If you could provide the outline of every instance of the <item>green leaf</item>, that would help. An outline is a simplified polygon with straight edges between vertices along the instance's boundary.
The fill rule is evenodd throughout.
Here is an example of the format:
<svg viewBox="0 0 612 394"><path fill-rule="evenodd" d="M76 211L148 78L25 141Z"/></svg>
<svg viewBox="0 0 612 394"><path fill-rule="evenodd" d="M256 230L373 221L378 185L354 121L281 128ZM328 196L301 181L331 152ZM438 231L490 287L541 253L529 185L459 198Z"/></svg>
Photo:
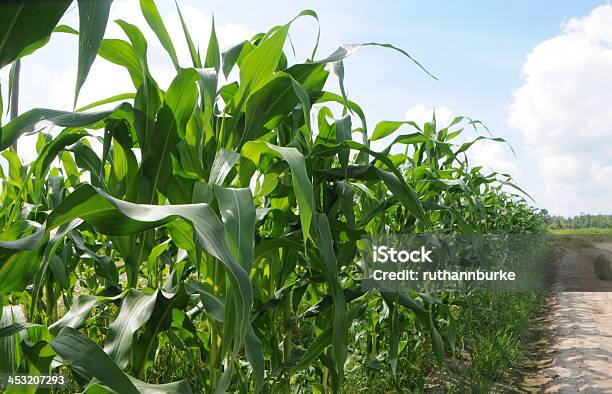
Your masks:
<svg viewBox="0 0 612 394"><path fill-rule="evenodd" d="M39 154L32 166L34 170L35 180L35 191L40 193L44 184L46 175L52 163L60 152L67 146L75 143L84 137L89 135L89 133L82 129L65 129L47 145L43 149Z"/></svg>
<svg viewBox="0 0 612 394"><path fill-rule="evenodd" d="M99 54L101 57L110 62L124 67L128 72L131 78L135 88L139 87L143 80L141 64L139 58L134 49L128 42L118 39L103 39L100 47Z"/></svg>
<svg viewBox="0 0 612 394"><path fill-rule="evenodd" d="M0 330L7 332L12 332L11 336L5 335L0 336L0 373L7 373L12 374L16 372L22 358L21 351L19 344L21 340L20 335L13 331L18 328L15 324L21 325L26 324L26 317L20 305L9 306L2 307L2 312L0 315Z"/></svg>
<svg viewBox="0 0 612 394"><path fill-rule="evenodd" d="M129 39L133 49L140 63L143 77L148 74L148 64L147 51L148 45L146 40L140 29L134 25L121 20L114 21L119 25Z"/></svg>
<svg viewBox="0 0 612 394"><path fill-rule="evenodd" d="M101 160L89 145L83 143L83 141L79 141L69 148L75 154L75 162L78 167L89 171L92 184L98 187L101 187L106 190L106 186L104 182L104 173L101 172L102 164Z"/></svg>
<svg viewBox="0 0 612 394"><path fill-rule="evenodd" d="M141 394L191 394L192 391L189 385L186 381L179 381L170 383L162 384L152 384L141 381L130 376L128 377L136 387Z"/></svg>
<svg viewBox="0 0 612 394"><path fill-rule="evenodd" d="M137 88L142 81L142 70L139 58L134 49L128 42L118 39L102 39L98 52L101 57L110 62L124 67L129 73L135 87ZM54 30L57 32L78 35L78 31L68 26L60 25Z"/></svg>
<svg viewBox="0 0 612 394"><path fill-rule="evenodd" d="M336 49L335 51L326 58L321 60L315 61L315 63L331 63L341 61L346 58L359 49L363 47L370 46L376 46L394 50L402 54L407 57L415 64L427 74L431 77L437 80L437 78L432 74L414 58L404 50L390 44L384 43L370 42L365 43L355 44L345 44Z"/></svg>
<svg viewBox="0 0 612 394"><path fill-rule="evenodd" d="M295 365L291 367L291 372L297 372L309 367L319 356L332 342L333 338L332 333L332 326L318 335L309 345L306 351Z"/></svg>
<svg viewBox="0 0 612 394"><path fill-rule="evenodd" d="M381 139L391 134L403 125L407 124L412 126L418 130L421 131L419 127L415 122L411 121L380 121L376 126L370 141L374 141L380 139Z"/></svg>
<svg viewBox="0 0 612 394"><path fill-rule="evenodd" d="M99 302L103 302L105 298L86 294L83 294L79 296L70 309L63 317L51 325L49 327L49 331L54 334L56 334L60 332L62 328L67 327L78 329L83 326L92 310Z"/></svg>
<svg viewBox="0 0 612 394"><path fill-rule="evenodd" d="M112 96L105 99L99 100L82 107L76 109L76 112L81 112L103 105L119 101L126 100L130 100L135 98L136 94L134 93L123 93L116 95Z"/></svg>
<svg viewBox="0 0 612 394"><path fill-rule="evenodd" d="M277 72L275 75L263 82L259 88L253 90L246 101L245 112L245 135L241 140L242 143L256 139L262 135L268 130L272 130L276 127L287 117L290 112L298 103L298 98L294 91L291 76L283 72ZM261 128L266 130L260 131Z"/></svg>
<svg viewBox="0 0 612 394"><path fill-rule="evenodd" d="M221 65L221 59L218 41L217 38L214 19L214 15L212 19L211 31L205 59L205 68L214 68L218 75Z"/></svg>
<svg viewBox="0 0 612 394"><path fill-rule="evenodd" d="M186 381L181 381L164 384L150 384L139 380L130 376L127 376L141 394L191 394L192 392L190 387ZM92 382L82 394L114 394L117 393L108 387L100 384Z"/></svg>
<svg viewBox="0 0 612 394"><path fill-rule="evenodd" d="M22 135L27 135L35 133L41 130L41 123L49 124L62 127L81 127L94 124L108 117L116 111L132 109L130 105L125 103L112 110L86 113L60 111L48 109L33 109L19 116L4 126L0 138L0 152L11 145Z"/></svg>
<svg viewBox="0 0 612 394"><path fill-rule="evenodd" d="M311 225L315 211L313 187L307 174L304 157L297 149L288 147L281 147L261 141L249 141L243 147L241 153L243 157L253 162L256 167L258 165L261 154L270 154L283 159L288 163L292 173L292 182L299 210L300 219L305 243L308 238L312 239L311 232Z"/></svg>
<svg viewBox="0 0 612 394"><path fill-rule="evenodd" d="M111 257L104 255L98 255L95 253L87 246L78 232L72 232L71 237L74 244L75 248L83 251L95 261L100 268L101 276L109 282L114 287L120 288L119 278L119 274L115 263Z"/></svg>
<svg viewBox="0 0 612 394"><path fill-rule="evenodd" d="M253 201L253 197L249 188L244 188L238 189L215 186L215 192L222 220L225 225L225 234L229 245L235 257L246 271L250 272L253 262L255 223L255 209Z"/></svg>
<svg viewBox="0 0 612 394"><path fill-rule="evenodd" d="M3 260L0 267L0 292L21 291L27 286L34 275L40 264L42 259L42 250L38 249L36 250L26 251L19 253L12 252L8 258L4 255L6 251L0 250ZM37 238L23 239L25 245L30 241L37 240ZM5 245L0 245L1 249Z"/></svg>
<svg viewBox="0 0 612 394"><path fill-rule="evenodd" d="M15 82L19 82L17 79L16 73L21 63L16 61L11 64L11 66L9 71L8 80L7 103L7 115L9 114L12 108L12 101L14 89Z"/></svg>
<svg viewBox="0 0 612 394"><path fill-rule="evenodd" d="M257 89L261 83L272 75L277 66L282 54L282 49L288 34L289 25L277 27L268 32L258 45L244 58L240 67L240 86L233 99L232 106L235 110L240 111L251 91Z"/></svg>
<svg viewBox="0 0 612 394"><path fill-rule="evenodd" d="M2 13L0 13L0 68L17 60L25 49L30 45L49 37L58 22L70 4L70 0L45 1L41 2L37 1L17 0L2 4Z"/></svg>
<svg viewBox="0 0 612 394"><path fill-rule="evenodd" d="M156 6L153 0L140 0L140 5L142 13L150 27L156 35L162 45L169 55L177 71L181 68L180 67L174 46L167 30Z"/></svg>
<svg viewBox="0 0 612 394"><path fill-rule="evenodd" d="M209 292L205 290L203 286L199 283L193 281L185 285L185 288L188 294L198 294L206 312L216 320L220 322L224 322L225 312L225 305L222 299L215 296Z"/></svg>
<svg viewBox="0 0 612 394"><path fill-rule="evenodd" d="M192 62L194 68L202 68L201 60L198 52L194 44L188 29L177 1L175 0L175 3L185 38L188 47ZM214 19L213 21L213 30L214 28Z"/></svg>
<svg viewBox="0 0 612 394"><path fill-rule="evenodd" d="M100 47L105 32L111 5L113 0L78 0L80 33L79 36L79 52L77 74L74 103L75 108L81 88L85 81Z"/></svg>
<svg viewBox="0 0 612 394"><path fill-rule="evenodd" d="M155 305L150 319L147 321L138 338L135 346L133 346L132 370L136 371L138 377L144 376L145 371L150 361L150 357L155 357L155 355L159 340L158 336L160 332L170 329L173 319L172 311L176 309L180 310L185 308L189 300L188 294L185 290L184 284L181 281L171 292L163 291L157 291L155 299Z"/></svg>
<svg viewBox="0 0 612 394"><path fill-rule="evenodd" d="M42 327L42 325L33 323L22 322L20 323L14 323L7 326L0 327L0 338L9 337L18 333L30 327Z"/></svg>
<svg viewBox="0 0 612 394"><path fill-rule="evenodd" d="M291 78L292 85L296 95L299 99L302 106L303 113L304 117L304 121L306 125L308 132L308 137L312 136L312 131L310 121L310 113L311 109L310 100L308 93L304 87L297 81L293 78Z"/></svg>
<svg viewBox="0 0 612 394"><path fill-rule="evenodd" d="M151 139L154 133L156 116L162 105L162 98L160 90L155 81L151 77L146 76L138 88L134 101L134 128L138 137L139 144L144 157L146 157L151 144Z"/></svg>
<svg viewBox="0 0 612 394"><path fill-rule="evenodd" d="M181 69L169 87L165 97L164 104L158 112L154 128L151 137L148 141L150 145L145 148L146 155L143 159L142 165L143 173L147 178L150 186L148 203L154 203L155 192L158 188L165 195L172 171L170 153L175 147L179 140L179 136L184 136L187 123L196 105L198 93L195 83L201 74L194 69Z"/></svg>
<svg viewBox="0 0 612 394"><path fill-rule="evenodd" d="M337 278L337 262L333 247L333 240L327 217L323 212L316 215L317 237L317 243L321 259L324 265L324 270L330 289L334 306L334 312L332 324L332 342L333 356L336 369L340 382L342 382L344 375L344 364L346 360L348 352L348 330L349 326L347 305L342 288Z"/></svg>
<svg viewBox="0 0 612 394"><path fill-rule="evenodd" d="M222 57L222 70L225 77L227 78L229 74L235 65L237 60L241 53L243 49L245 42L240 43L235 45L223 52Z"/></svg>
<svg viewBox="0 0 612 394"><path fill-rule="evenodd" d="M2 156L5 158L8 163L9 175L9 181L14 185L20 188L24 187L23 186L23 170L24 166L22 165L21 160L17 154L13 150L9 151L2 152Z"/></svg>
<svg viewBox="0 0 612 394"><path fill-rule="evenodd" d="M251 365L255 379L256 387L258 391L261 388L264 380L265 366L265 360L261 341L256 335L249 321L249 323L245 339L245 348L247 359Z"/></svg>
<svg viewBox="0 0 612 394"><path fill-rule="evenodd" d="M430 332L433 344L434 354L438 364L442 364L444 360L444 345L443 340L441 336L435 326L432 319L431 315L429 316L430 326Z"/></svg>
<svg viewBox="0 0 612 394"><path fill-rule="evenodd" d="M59 286L65 290L69 290L70 286L70 280L68 276L68 269L65 262L57 255L52 255L49 262L49 267L52 273L53 277L57 282Z"/></svg>
<svg viewBox="0 0 612 394"><path fill-rule="evenodd" d="M345 141L352 141L352 124L350 116L347 115L342 118L334 121L336 132L336 143L341 143ZM349 160L350 149L344 149L338 153L338 157L342 168L347 169Z"/></svg>
<svg viewBox="0 0 612 394"><path fill-rule="evenodd" d="M4 107L3 98L2 87L1 80L0 82L0 132L1 130L1 126L3 122L2 122Z"/></svg>
<svg viewBox="0 0 612 394"><path fill-rule="evenodd" d="M456 151L454 152L454 156L458 156L459 154L464 152L466 151L475 143L482 140L488 140L498 142L506 142L506 140L502 138L498 137L493 137L479 136L474 139L468 142L461 144L460 148ZM515 152L514 151L511 147L513 153Z"/></svg>
<svg viewBox="0 0 612 394"><path fill-rule="evenodd" d="M343 97L331 92L318 92L315 102L319 104L326 102L336 102L345 105L346 103L343 98ZM348 100L348 106L353 112L357 114L361 122L361 126L367 135L367 125L365 115L361 107L352 101Z"/></svg>
<svg viewBox="0 0 612 394"><path fill-rule="evenodd" d="M82 334L70 327L64 327L51 343L51 347L65 360L69 361L75 366L81 369L97 379L103 384L119 393L134 394L139 394L139 391L132 382L103 350L94 342L86 336Z"/></svg>
<svg viewBox="0 0 612 394"><path fill-rule="evenodd" d="M245 134L240 142L256 139L267 131L276 128L291 112L297 105L301 104L307 132L306 136L310 138L311 131L310 120L310 107L309 89L317 89L319 83L324 81L327 74L320 65L305 64L294 66L284 72L279 71L261 83L259 87L251 92L246 102L245 113Z"/></svg>
<svg viewBox="0 0 612 394"><path fill-rule="evenodd" d="M239 159L241 154L229 151L223 148L221 148L216 154L211 169L209 177L209 185L222 185L231 170Z"/></svg>
<svg viewBox="0 0 612 394"><path fill-rule="evenodd" d="M399 344L401 333L399 325L399 318L397 308L391 308L391 330L390 353L392 374L396 380L397 372L398 356L399 348Z"/></svg>
<svg viewBox="0 0 612 394"><path fill-rule="evenodd" d="M317 50L319 45L320 35L320 22L318 16L318 14L313 10L307 9L302 11L301 11L299 15L295 17L297 18L296 19L301 16L310 16L314 18L316 20L317 24L317 35L314 47L312 53L309 60L313 60L315 58Z"/></svg>
<svg viewBox="0 0 612 394"><path fill-rule="evenodd" d="M80 180L78 168L75 161L71 154L67 151L62 151L59 156L66 176L65 182L68 187L76 187Z"/></svg>
<svg viewBox="0 0 612 394"><path fill-rule="evenodd" d="M313 154L327 156L340 152L343 148L348 148L355 149L366 152L388 167L392 171L391 173L373 165L354 166L350 166L346 172L341 169L322 170L321 175L333 175L334 179L344 180L348 177L358 179L379 179L385 183L389 189L404 206L420 220L425 224L429 224L429 220L426 216L422 206L413 188L405 182L403 175L386 155L376 152L365 146L354 141L345 141L340 144L332 146L321 144L317 146Z"/></svg>
<svg viewBox="0 0 612 394"><path fill-rule="evenodd" d="M225 229L226 238L234 256L248 273L253 265L254 251L254 240L256 213L250 188L237 189L215 186L215 192ZM249 321L245 339L246 355L253 368L257 385L260 386L263 382L265 361L263 355L261 342L254 332Z"/></svg>
<svg viewBox="0 0 612 394"><path fill-rule="evenodd" d="M387 172L376 167L374 168L380 178L387 186L396 197L404 206L407 209L419 219L425 223L428 223L425 213L417 196L413 189L404 182L400 181L398 177L393 174Z"/></svg>
<svg viewBox="0 0 612 394"><path fill-rule="evenodd" d="M115 362L123 370L128 363L133 344L135 332L142 327L150 318L157 299L157 292L148 295L138 290L133 289L129 289L122 302L117 318L109 325L107 341L104 350Z"/></svg>

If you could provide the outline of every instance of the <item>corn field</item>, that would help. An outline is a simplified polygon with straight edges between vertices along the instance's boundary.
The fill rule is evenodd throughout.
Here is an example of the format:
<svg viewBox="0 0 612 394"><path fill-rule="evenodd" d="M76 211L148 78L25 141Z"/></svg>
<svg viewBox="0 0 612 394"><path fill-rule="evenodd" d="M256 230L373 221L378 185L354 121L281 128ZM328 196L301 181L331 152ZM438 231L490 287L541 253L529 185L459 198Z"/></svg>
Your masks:
<svg viewBox="0 0 612 394"><path fill-rule="evenodd" d="M147 41L140 27L123 20L107 21L112 1L78 1L80 29L57 24L72 2L61 0L40 3L23 1L0 5L0 67L11 67L61 33L78 39L78 68L75 101L97 57L115 64L118 72L129 72L134 91L107 98L75 110L35 108L0 123L0 148L5 165L1 168L0 215L0 373L57 374L69 375L73 390L87 393L292 392L346 392L346 381L357 369L374 365L391 373L390 385L400 391L398 362L417 347L425 349L433 369L439 369L461 344L455 326L461 312L455 305L469 295L405 292L386 294L362 289L359 249L364 236L403 233L441 234L526 233L542 231L541 214L527 204L511 177L469 165L470 147L482 139L496 140L480 122L459 116L447 125L384 120L368 130L364 109L346 95L343 61L362 46L371 51L391 51L429 79L428 71L405 51L388 44L371 43L343 45L327 56L318 56L318 36L313 37L312 55L302 62L290 63L288 35L295 20L304 18L318 24L317 13L307 9L292 19L222 52L213 26L208 44L197 49L184 22L184 37L170 37L153 0L140 0L141 12L176 68L170 86L159 86L148 68ZM37 159L25 164L18 154L20 137L37 134ZM174 44L186 39L192 64L179 64ZM126 35L124 39L103 38L108 23L117 23ZM467 127L483 133L474 140L465 141L461 134ZM188 375L160 374L160 368L186 370ZM371 144L384 138L390 141L383 150L373 150ZM1 81L5 93L13 88L10 81ZM26 392L50 392L31 385ZM0 111L3 115L12 104L5 101ZM323 89L337 83L337 93Z"/></svg>

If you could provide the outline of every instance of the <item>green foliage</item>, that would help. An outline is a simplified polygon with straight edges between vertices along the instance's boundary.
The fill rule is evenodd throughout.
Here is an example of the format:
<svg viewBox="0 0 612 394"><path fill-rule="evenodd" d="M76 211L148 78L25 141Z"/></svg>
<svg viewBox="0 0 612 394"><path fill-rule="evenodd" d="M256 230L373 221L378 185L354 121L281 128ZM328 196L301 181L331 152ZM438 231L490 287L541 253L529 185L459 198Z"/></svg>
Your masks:
<svg viewBox="0 0 612 394"><path fill-rule="evenodd" d="M462 380L455 385L458 392L491 392L496 383L507 380L512 377L512 368L524 359L523 348L525 335L530 320L540 309L546 301L544 295L533 293L498 294L487 292L476 292L470 299L470 304L463 303L458 324L458 333L462 340L462 350L458 354L469 355L469 362L466 367Z"/></svg>
<svg viewBox="0 0 612 394"><path fill-rule="evenodd" d="M3 3L0 17L0 69L43 46L47 42L52 31L70 4L71 0L59 0L51 2L17 0Z"/></svg>
<svg viewBox="0 0 612 394"><path fill-rule="evenodd" d="M79 2L81 19L95 18L95 24L80 30L77 94L87 75L95 52L128 72L134 84L134 91L105 99L71 112L35 108L3 126L0 147L8 165L1 175L0 209L0 292L5 311L2 316L2 371L49 373L62 367L85 392L189 392L190 388L205 392L283 392L302 386L321 391L341 391L350 368L376 365L391 371L393 387L403 387L399 369L406 366L405 354L416 348L430 349L429 366L437 368L457 351L457 313L446 295L406 292L391 295L365 291L361 287L358 249L363 235L403 233L528 233L544 231L541 213L507 190L518 189L507 176L468 166L467 151L481 138L456 144L463 128L479 125L460 116L448 124L384 121L376 126L370 139L363 110L345 95L342 61L361 46L381 46L398 51L421 67L407 52L386 44L344 45L322 61L309 60L289 65L284 50L293 19L221 53L213 26L205 58L196 51L186 25L182 23L193 67L180 66L171 39L152 0L140 0L143 15L172 60L177 73L169 87L160 87L147 69L147 43L139 28L124 21L117 21L128 39L102 39L110 2ZM38 159L25 165L10 147L21 135L39 133ZM179 360L193 367L188 377L160 372L160 359ZM327 64L340 78L340 95L324 90L329 74ZM399 133L382 153L371 149L370 141ZM220 86L220 73L229 74L237 66L240 80ZM37 125L44 120L62 129L58 135L46 135ZM124 100L112 111L84 112L103 104ZM308 9L295 17L319 18ZM77 31L66 26L56 29L73 34ZM98 139L101 151L91 143Z"/></svg>
<svg viewBox="0 0 612 394"><path fill-rule="evenodd" d="M79 14L79 23L82 29L79 38L79 50L76 89L74 102L76 103L81 88L86 79L90 69L94 61L101 44L107 24L111 4L113 0L78 0Z"/></svg>
<svg viewBox="0 0 612 394"><path fill-rule="evenodd" d="M554 216L546 217L546 221L550 229L555 230L567 231L571 232L575 229L578 233L582 232L586 233L593 232L610 232L612 228L612 215L608 215L598 214L600 215L586 214L583 213L572 217Z"/></svg>

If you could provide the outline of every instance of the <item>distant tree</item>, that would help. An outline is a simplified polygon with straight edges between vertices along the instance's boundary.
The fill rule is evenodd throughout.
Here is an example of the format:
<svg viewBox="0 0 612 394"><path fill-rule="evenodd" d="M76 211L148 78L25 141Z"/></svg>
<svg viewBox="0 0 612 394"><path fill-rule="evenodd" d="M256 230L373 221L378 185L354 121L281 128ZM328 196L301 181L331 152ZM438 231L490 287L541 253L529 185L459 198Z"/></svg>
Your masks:
<svg viewBox="0 0 612 394"><path fill-rule="evenodd" d="M595 215L582 212L578 215L565 217L556 215L554 216L548 216L546 211L544 218L550 229L570 229L593 228L612 228L612 215L598 214Z"/></svg>

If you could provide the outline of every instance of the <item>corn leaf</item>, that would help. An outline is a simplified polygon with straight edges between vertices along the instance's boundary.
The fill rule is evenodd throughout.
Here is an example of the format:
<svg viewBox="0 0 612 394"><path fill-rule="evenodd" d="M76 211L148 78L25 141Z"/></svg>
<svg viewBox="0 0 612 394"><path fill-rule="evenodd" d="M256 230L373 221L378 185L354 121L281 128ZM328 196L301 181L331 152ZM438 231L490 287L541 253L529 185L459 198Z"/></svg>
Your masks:
<svg viewBox="0 0 612 394"><path fill-rule="evenodd" d="M85 81L99 49L102 41L108 20L112 0L78 0L80 33L79 36L79 52L74 103L76 108L76 104L81 88Z"/></svg>
<svg viewBox="0 0 612 394"><path fill-rule="evenodd" d="M0 69L18 59L24 50L27 50L28 46L46 38L50 35L58 22L70 4L71 0L59 0L51 2L42 2L21 0L17 0L2 5L2 13L0 13Z"/></svg>
<svg viewBox="0 0 612 394"><path fill-rule="evenodd" d="M51 343L51 347L65 360L67 360L97 379L103 384L117 392L129 394L139 394L138 390L132 382L103 350L94 342L86 336L69 327L64 327Z"/></svg>

